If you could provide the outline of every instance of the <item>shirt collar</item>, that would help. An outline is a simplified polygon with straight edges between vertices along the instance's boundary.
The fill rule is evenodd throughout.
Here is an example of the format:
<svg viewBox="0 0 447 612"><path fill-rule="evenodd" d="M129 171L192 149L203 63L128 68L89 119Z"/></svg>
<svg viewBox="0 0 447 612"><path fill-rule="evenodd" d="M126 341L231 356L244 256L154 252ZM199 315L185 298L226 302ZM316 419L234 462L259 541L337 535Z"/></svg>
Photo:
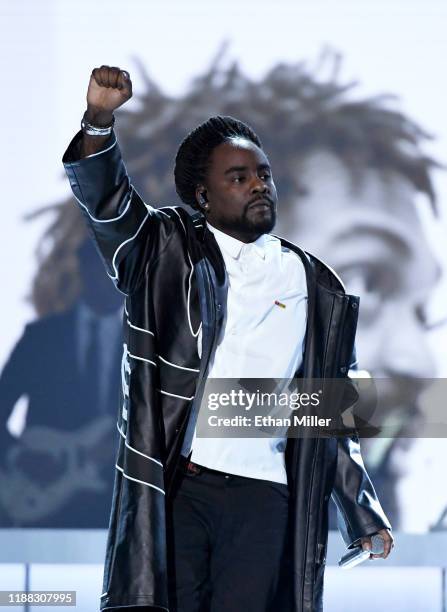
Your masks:
<svg viewBox="0 0 447 612"><path fill-rule="evenodd" d="M221 250L223 251L234 259L238 259L243 249L251 251L257 254L261 259L265 259L266 253L266 246L269 241L270 237L268 234L262 234L256 241L249 243L245 243L212 226L208 221L207 223L207 227L213 234Z"/></svg>

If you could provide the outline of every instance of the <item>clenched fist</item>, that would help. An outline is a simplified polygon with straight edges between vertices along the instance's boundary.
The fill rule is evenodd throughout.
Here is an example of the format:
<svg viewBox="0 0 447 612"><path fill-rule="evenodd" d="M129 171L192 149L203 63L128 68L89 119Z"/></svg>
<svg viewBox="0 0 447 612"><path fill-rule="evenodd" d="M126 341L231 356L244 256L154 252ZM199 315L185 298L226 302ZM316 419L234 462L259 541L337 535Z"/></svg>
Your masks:
<svg viewBox="0 0 447 612"><path fill-rule="evenodd" d="M132 97L132 84L129 75L129 73L117 67L103 66L93 69L89 83L87 95L87 111L86 116L88 121L93 124L98 126L110 124L113 116L113 111L122 105Z"/></svg>

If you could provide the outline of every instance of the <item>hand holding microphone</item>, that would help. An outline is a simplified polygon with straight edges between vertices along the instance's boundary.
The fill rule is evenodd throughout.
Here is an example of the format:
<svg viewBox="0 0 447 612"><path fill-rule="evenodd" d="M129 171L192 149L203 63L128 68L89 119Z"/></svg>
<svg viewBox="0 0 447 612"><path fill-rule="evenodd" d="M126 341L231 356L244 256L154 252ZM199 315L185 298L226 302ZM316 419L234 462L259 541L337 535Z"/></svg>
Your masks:
<svg viewBox="0 0 447 612"><path fill-rule="evenodd" d="M369 550L372 559L378 558L382 558L386 559L394 546L394 539L389 529L381 529L374 535L361 538L361 545L363 550Z"/></svg>
<svg viewBox="0 0 447 612"><path fill-rule="evenodd" d="M388 529L382 529L376 534L367 537L361 538L361 544L348 551L340 560L338 564L341 568L346 569L352 568L368 559L387 558L391 550L394 546L394 541L393 537Z"/></svg>

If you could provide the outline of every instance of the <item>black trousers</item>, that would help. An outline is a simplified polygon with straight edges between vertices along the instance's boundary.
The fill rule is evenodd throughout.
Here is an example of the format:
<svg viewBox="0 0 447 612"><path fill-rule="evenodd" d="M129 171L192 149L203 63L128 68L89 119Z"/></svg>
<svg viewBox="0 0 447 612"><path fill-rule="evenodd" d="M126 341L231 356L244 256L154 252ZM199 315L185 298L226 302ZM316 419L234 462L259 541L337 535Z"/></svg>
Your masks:
<svg viewBox="0 0 447 612"><path fill-rule="evenodd" d="M287 486L278 483L204 470L199 473L180 473L176 489L171 500L168 515L168 542L170 549L169 585L170 607L175 612L270 612L274 606L273 601L277 592L287 536L289 495Z"/></svg>

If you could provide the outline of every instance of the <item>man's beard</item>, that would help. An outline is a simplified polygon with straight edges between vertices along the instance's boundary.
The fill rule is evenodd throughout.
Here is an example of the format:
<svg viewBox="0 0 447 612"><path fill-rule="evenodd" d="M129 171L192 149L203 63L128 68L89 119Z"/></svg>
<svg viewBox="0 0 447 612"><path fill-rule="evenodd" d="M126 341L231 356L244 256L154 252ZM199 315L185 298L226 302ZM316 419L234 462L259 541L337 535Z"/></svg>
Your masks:
<svg viewBox="0 0 447 612"><path fill-rule="evenodd" d="M221 222L226 229L249 235L258 234L270 233L273 229L276 223L276 208L272 205L270 209L271 214L262 217L256 221L247 217L249 207L247 206L240 218L229 219Z"/></svg>

